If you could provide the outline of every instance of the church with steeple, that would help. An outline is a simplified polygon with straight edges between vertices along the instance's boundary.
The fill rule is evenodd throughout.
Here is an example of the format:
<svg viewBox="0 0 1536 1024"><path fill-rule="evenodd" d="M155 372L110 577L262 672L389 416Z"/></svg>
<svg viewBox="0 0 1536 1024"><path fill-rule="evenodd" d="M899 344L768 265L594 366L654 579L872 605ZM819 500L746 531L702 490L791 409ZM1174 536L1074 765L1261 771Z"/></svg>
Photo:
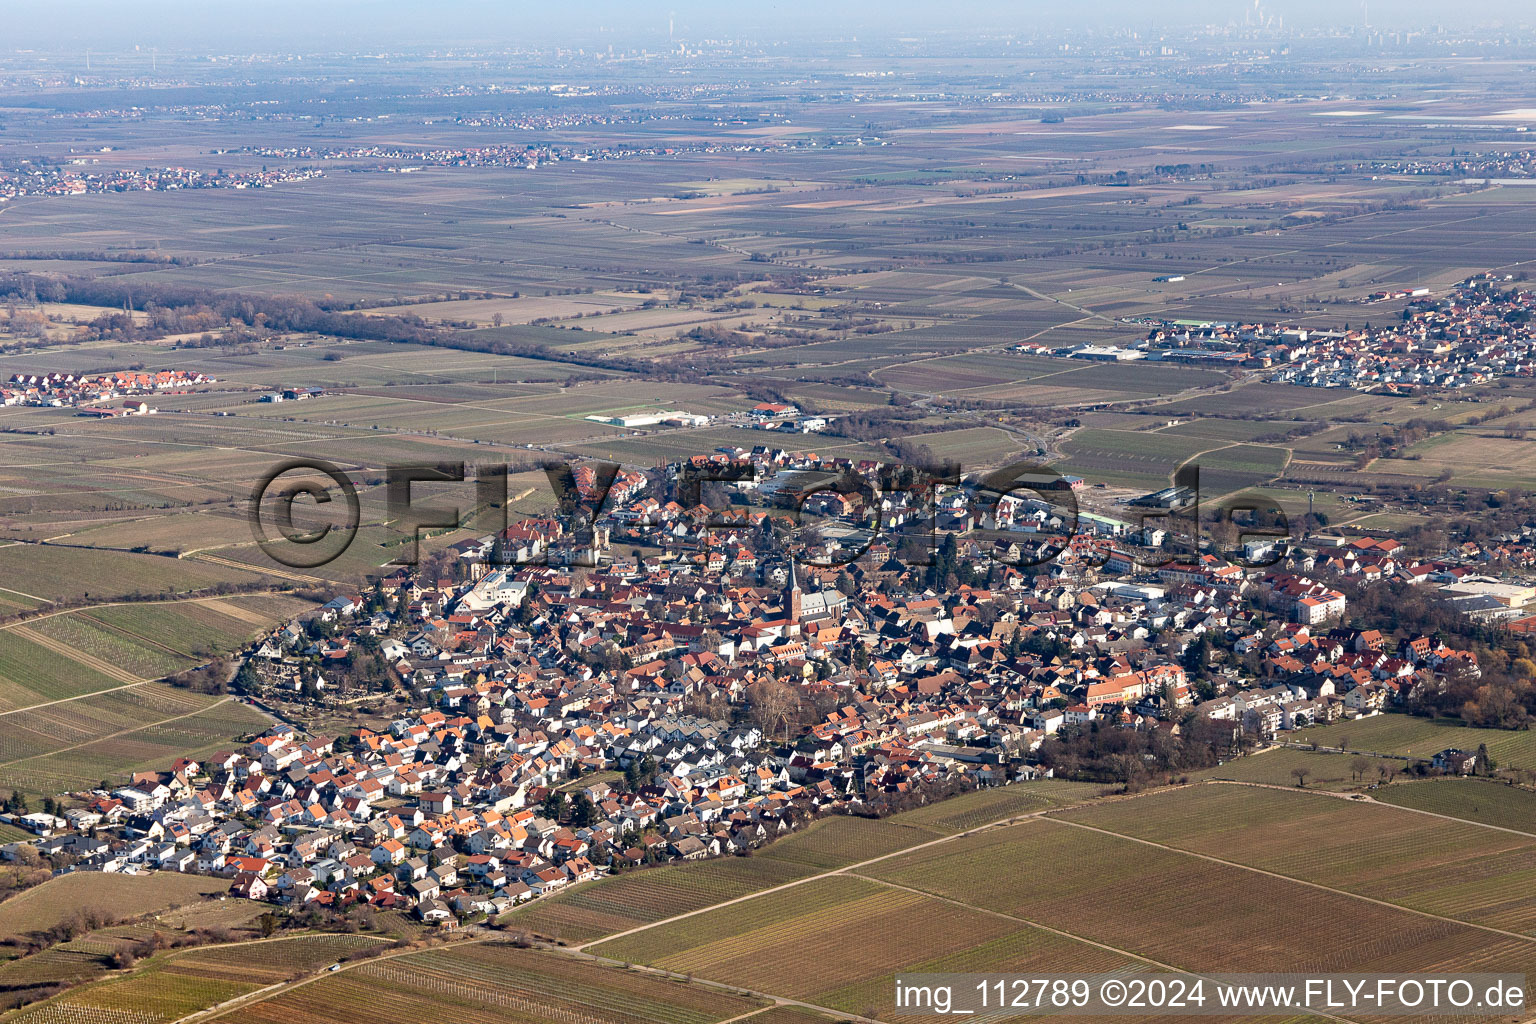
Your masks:
<svg viewBox="0 0 1536 1024"><path fill-rule="evenodd" d="M800 623L803 612L803 594L797 578L796 560L791 555L789 577L783 601L785 616L790 624L796 625Z"/></svg>
<svg viewBox="0 0 1536 1024"><path fill-rule="evenodd" d="M840 618L848 603L848 597L836 589L803 592L799 580L796 560L791 556L788 576L781 603L784 619L794 627L833 618Z"/></svg>

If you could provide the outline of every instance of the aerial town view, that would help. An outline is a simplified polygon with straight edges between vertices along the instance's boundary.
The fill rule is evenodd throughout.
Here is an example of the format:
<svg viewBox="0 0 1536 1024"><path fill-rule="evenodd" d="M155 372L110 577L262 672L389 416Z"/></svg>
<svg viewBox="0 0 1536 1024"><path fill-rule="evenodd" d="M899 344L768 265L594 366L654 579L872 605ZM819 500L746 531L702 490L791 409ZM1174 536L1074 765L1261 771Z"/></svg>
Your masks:
<svg viewBox="0 0 1536 1024"><path fill-rule="evenodd" d="M1521 0L1048 5L1035 0L499 3L12 0L0 21L0 1024L897 1024L966 1015L1363 1024L1398 1019L1536 1023L1536 8Z"/></svg>

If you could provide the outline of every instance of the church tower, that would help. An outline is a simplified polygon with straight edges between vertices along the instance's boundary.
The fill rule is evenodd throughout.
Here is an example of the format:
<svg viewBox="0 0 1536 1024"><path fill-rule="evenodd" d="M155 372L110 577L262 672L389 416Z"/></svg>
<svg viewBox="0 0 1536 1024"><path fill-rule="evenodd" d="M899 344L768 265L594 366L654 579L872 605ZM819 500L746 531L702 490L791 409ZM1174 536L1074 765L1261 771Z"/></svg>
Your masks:
<svg viewBox="0 0 1536 1024"><path fill-rule="evenodd" d="M800 621L802 610L802 602L803 594L798 582L796 571L796 561L791 554L790 574L784 601L784 606L789 623L797 625Z"/></svg>

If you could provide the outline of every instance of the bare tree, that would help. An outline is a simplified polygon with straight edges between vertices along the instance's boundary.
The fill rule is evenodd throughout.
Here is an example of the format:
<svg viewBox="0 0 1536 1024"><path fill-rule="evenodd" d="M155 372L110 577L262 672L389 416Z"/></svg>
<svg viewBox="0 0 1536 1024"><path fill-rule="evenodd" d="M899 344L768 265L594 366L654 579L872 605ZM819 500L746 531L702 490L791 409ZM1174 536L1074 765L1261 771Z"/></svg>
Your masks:
<svg viewBox="0 0 1536 1024"><path fill-rule="evenodd" d="M1298 788L1304 788L1306 779L1310 773L1310 768L1299 766L1291 769L1291 775L1295 778Z"/></svg>
<svg viewBox="0 0 1536 1024"><path fill-rule="evenodd" d="M748 687L746 695L754 722L768 735L782 725L785 731L785 738L787 742L791 718L799 703L799 696L796 688L778 679L769 677L758 680Z"/></svg>
<svg viewBox="0 0 1536 1024"><path fill-rule="evenodd" d="M1357 781L1362 778L1370 766L1370 759L1363 756L1357 756L1352 759L1351 764L1352 771L1354 776Z"/></svg>

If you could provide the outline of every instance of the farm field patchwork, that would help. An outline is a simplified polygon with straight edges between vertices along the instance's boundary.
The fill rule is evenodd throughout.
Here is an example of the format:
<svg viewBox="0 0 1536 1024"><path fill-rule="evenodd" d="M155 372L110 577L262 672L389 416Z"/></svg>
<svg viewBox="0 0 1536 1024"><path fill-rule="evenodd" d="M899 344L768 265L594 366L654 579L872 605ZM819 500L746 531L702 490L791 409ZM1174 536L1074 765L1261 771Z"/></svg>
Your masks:
<svg viewBox="0 0 1536 1024"><path fill-rule="evenodd" d="M146 683L0 718L0 786L39 796L93 788L136 770L159 769L178 756L203 757L218 749L235 747L238 737L260 731L270 724L269 718L232 698L207 696L157 683Z"/></svg>
<svg viewBox="0 0 1536 1024"><path fill-rule="evenodd" d="M381 939L367 936L318 934L276 939L272 941L211 947L161 955L143 962L133 972L76 988L31 1008L14 1018L27 1024L52 1024L57 1021L92 1020L92 1011L132 1010L143 1024L172 1021L274 983L297 977L366 950L387 944Z"/></svg>
<svg viewBox="0 0 1536 1024"><path fill-rule="evenodd" d="M1239 867L1223 865L1047 819L1038 819L887 860L859 873L1007 914L1189 970L1240 971L1253 969L1253 944L1264 946L1266 969L1280 971L1413 971L1536 963L1536 944L1366 901L1339 903L1350 898ZM1053 871L1046 866L1070 864L1071 872ZM1175 948L1167 944L1169 934L1182 937Z"/></svg>
<svg viewBox="0 0 1536 1024"><path fill-rule="evenodd" d="M569 942L584 942L701 909L732 899L929 842L936 838L1014 816L1094 798L1103 787L1055 780L1040 780L967 793L880 820L837 815L773 841L749 858L728 858L636 870L588 883L503 915L502 921Z"/></svg>
<svg viewBox="0 0 1536 1024"><path fill-rule="evenodd" d="M239 1009L222 1018L236 1024L297 1024L314 1020L347 1024L418 1024L422 1021L450 1019L468 1024L499 1024L510 1019L535 1024L706 1024L743 1015L765 1005L758 1000L550 953L497 944L481 944L421 952L368 963Z"/></svg>
<svg viewBox="0 0 1536 1024"><path fill-rule="evenodd" d="M961 952L1019 930L1016 923L907 891L848 876L833 876L594 946L594 953L812 1001L819 994L849 987L918 963ZM918 919L924 923L919 931L911 927Z"/></svg>
<svg viewBox="0 0 1536 1024"><path fill-rule="evenodd" d="M831 457L1001 465L1039 447L1082 481L1085 508L1129 520L1126 491L1154 490L1194 459L1206 502L1249 489L1273 493L1314 532L1394 532L1418 555L1475 564L1463 540L1525 547L1536 449L1531 385L1525 309L1487 319L1489 344L1452 377L1409 372L1309 389L1263 380L1311 366L1425 366L1437 345L1398 344L1360 364L1361 322L1412 321L1412 302L1371 292L1422 287L1437 304L1473 273L1523 283L1536 223L1536 189L1469 177L1487 158L1536 167L1520 140L1536 113L1505 98L1530 71L1528 33L1338 31L1269 21L1155 45L1092 33L1053 56L1036 33L966 51L945 10L941 45L879 17L871 29L741 60L738 45L679 38L641 58L518 46L512 70L417 38L370 54L158 55L56 53L19 36L0 82L0 135L26 159L0 168L1 207L0 377L172 367L215 375L219 383L156 392L154 417L69 407L82 389L41 387L0 410L0 790L83 803L86 790L242 743L274 721L247 700L144 682L221 656L315 603L284 592L160 604L142 598L282 585L324 601L397 569L405 535L383 499L389 465L513 462L511 511L532 516L555 500L536 464L592 456L656 470L675 458L762 446ZM1094 665L1147 667L1223 616L1174 587L1164 603L1108 597L1147 627L1098 629L1081 591L1102 579L1064 565L1049 594L1006 572L951 595L922 574L819 574L819 585L852 589L845 634L822 634L835 675L783 723L786 747L794 727L842 734L833 781L869 767L860 743L962 716L947 739L1104 784L1047 779L925 802L991 772L942 757L892 758L879 786L909 810L876 821L841 800L744 855L623 870L512 910L488 926L438 927L404 899L375 914L324 902L294 917L372 916L367 935L325 934L158 953L116 972L111 958L162 927L259 933L280 907L224 897L229 879L69 873L0 904L0 930L27 937L79 908L152 915L0 962L0 999L37 980L85 982L4 1024L172 1024L233 996L232 1024L839 1024L856 1013L893 1022L892 980L904 971L1307 970L1536 972L1536 793L1472 779L1388 782L1377 769L1484 743L1511 780L1536 773L1536 738L1394 715L1302 732L1333 752L1286 747L1193 773L1193 786L1138 791L1211 759L1205 730L1109 731L1028 752L1013 745L1021 703L988 695L1006 654L1029 688L1054 680L1070 707ZM681 556L644 583L619 569L534 574L539 593L508 617L435 596L481 569L452 551L428 560L387 635L415 648L390 677L286 694L271 713L311 736L384 729L426 704L574 741L515 759L479 724L408 729L428 742L339 740L384 777L421 752L423 786L452 790L457 825L510 790L474 791L492 773L573 790L624 776L588 745L606 714L635 734L652 712L724 714L710 684L565 686L573 656L613 663L603 638L645 643L673 618L762 639L782 548L765 529L758 570L692 589L690 536L641 548ZM243 513L255 475L286 458L326 459L357 480L364 510L356 544L321 568L284 567L254 545ZM141 166L255 174L303 177L262 187L38 193L32 178L97 178ZM863 685L858 631L911 682L947 649L929 609L950 602L961 644L1022 620L1042 633L975 652L906 690ZM872 414L807 435L742 429L745 409L782 400L822 415ZM727 417L703 428L624 428L586 418L669 409ZM1399 629L1392 615L1333 578L1326 557L1309 574L1350 591L1349 627ZM1370 439L1417 418L1444 422L1369 462ZM1149 346L1165 357L1122 362L1066 357L1075 346ZM1086 645L1050 664L1051 619L1081 623ZM330 783L277 776L270 796L329 802ZM772 683L730 702L731 720L768 720ZM783 648L697 665L751 678ZM513 711L444 694L464 671ZM431 533L425 552L490 533L484 521ZM714 763L745 778L771 753L733 749ZM372 675L377 628L354 622L357 666ZM440 344L362 340L295 331L293 324ZM1270 35L1307 41L1303 60L1268 48ZM1279 625L1242 607L1224 620L1245 629ZM406 794L379 798L374 810L434 805ZM324 390L302 401L261 401L285 388ZM1223 648L1212 666L1260 675ZM231 798L216 815L256 827ZM326 764L341 788L363 768Z"/></svg>
<svg viewBox="0 0 1536 1024"><path fill-rule="evenodd" d="M1336 895L1267 874L1197 860L1187 853L1147 846L1119 836L1040 819L955 839L859 868L596 944L592 953L797 997L850 1012L876 1016L889 1011L890 980L897 972L1007 969L1110 970L1135 962L1136 954L1179 969L1211 971L1251 969L1252 943L1262 944L1274 970L1467 970L1536 964L1536 943L1360 900L1341 913ZM1401 842L1370 813L1401 817L1402 812L1298 793L1295 798L1367 817L1342 831L1410 850L1425 837L1411 828ZM1198 803L1213 787L1247 795L1269 791L1207 786L1161 796L1189 795L1193 807L1206 806L1214 828L1241 831L1228 807ZM1141 796L1057 814L1125 813L1161 822L1160 808ZM905 927L909 937L893 946L882 937ZM1172 949L1165 941L1170 932L1193 937ZM1341 832L1339 821L1328 820L1315 833ZM924 920L920 937L898 921ZM958 930L968 938L950 947ZM1267 813L1262 806L1243 823ZM1356 858L1362 876L1370 865ZM1047 865L1072 865L1068 872Z"/></svg>
<svg viewBox="0 0 1536 1024"><path fill-rule="evenodd" d="M1269 480L1284 471L1289 457L1284 447L1219 441L1209 437L1183 435L1160 431L1085 428L1075 432L1063 446L1067 459L1064 468L1095 479L1137 487L1165 486L1176 468L1191 460L1200 466L1202 494L1216 496Z"/></svg>
<svg viewBox="0 0 1536 1024"><path fill-rule="evenodd" d="M680 864L635 870L575 887L570 891L503 915L503 922L568 941L581 942L707 907L723 901L790 882L814 873L811 868L780 858L755 857L718 859L692 865Z"/></svg>

